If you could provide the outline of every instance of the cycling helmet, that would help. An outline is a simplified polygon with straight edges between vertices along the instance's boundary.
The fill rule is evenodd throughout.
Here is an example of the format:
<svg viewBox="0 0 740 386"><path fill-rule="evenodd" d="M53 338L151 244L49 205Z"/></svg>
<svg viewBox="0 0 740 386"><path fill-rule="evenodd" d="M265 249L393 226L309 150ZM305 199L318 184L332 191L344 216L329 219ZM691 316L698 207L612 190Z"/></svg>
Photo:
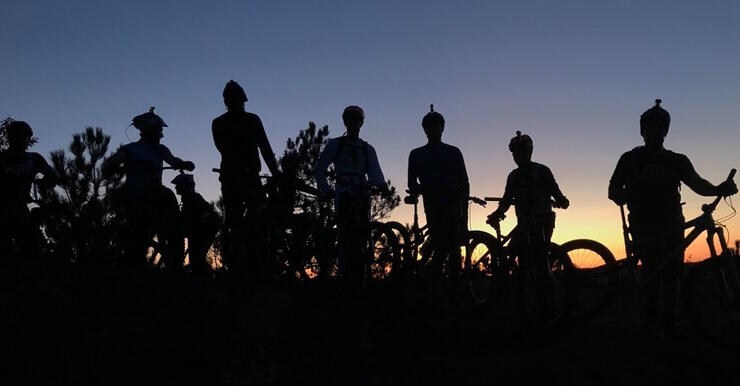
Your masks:
<svg viewBox="0 0 740 386"><path fill-rule="evenodd" d="M516 136L512 138L509 144L509 150L513 153L524 151L533 151L533 142L530 136L522 133L518 129L516 132Z"/></svg>
<svg viewBox="0 0 740 386"><path fill-rule="evenodd" d="M244 90L238 83L231 79L225 86L222 94L224 99L232 99L236 101L242 102L246 102L248 99Z"/></svg>
<svg viewBox="0 0 740 386"><path fill-rule="evenodd" d="M23 121L18 121L12 120L6 127L6 132L9 137L11 136L24 135L29 136L29 137L33 136L33 131L29 124Z"/></svg>
<svg viewBox="0 0 740 386"><path fill-rule="evenodd" d="M644 136L646 130L656 129L659 130L664 130L664 135L667 134L669 127L671 118L669 113L659 105L662 103L662 99L655 99L655 105L643 113L640 117L640 133Z"/></svg>
<svg viewBox="0 0 740 386"><path fill-rule="evenodd" d="M365 119L365 115L363 110L360 106L350 105L344 109L342 116L343 120L354 119L364 120Z"/></svg>
<svg viewBox="0 0 740 386"><path fill-rule="evenodd" d="M433 104L430 104L430 112L425 115L422 121L422 126L425 130L432 126L438 125L444 129L445 121L443 116L439 113L434 111Z"/></svg>
<svg viewBox="0 0 740 386"><path fill-rule="evenodd" d="M132 122L133 126L140 130L159 128L167 127L167 124L163 120L163 119L154 113L155 107L150 107L149 112L134 117Z"/></svg>
<svg viewBox="0 0 740 386"><path fill-rule="evenodd" d="M187 185L191 186L195 186L195 183L194 178L192 174L179 174L170 182L176 186Z"/></svg>

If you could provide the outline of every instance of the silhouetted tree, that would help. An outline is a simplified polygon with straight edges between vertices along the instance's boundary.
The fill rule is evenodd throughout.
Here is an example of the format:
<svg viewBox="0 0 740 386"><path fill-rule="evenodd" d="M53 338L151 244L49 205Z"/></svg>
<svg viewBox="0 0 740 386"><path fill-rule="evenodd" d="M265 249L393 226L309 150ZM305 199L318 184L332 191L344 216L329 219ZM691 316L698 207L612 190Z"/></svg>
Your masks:
<svg viewBox="0 0 740 386"><path fill-rule="evenodd" d="M100 169L109 148L110 136L104 134L101 128L86 127L84 132L73 135L73 139L68 149L71 157L62 149L51 152L52 166L59 175L58 188L40 192L42 207L48 208L43 220L44 230L54 252L64 258L77 262L101 261L113 258L116 253L116 230L121 217L116 211L113 191L121 186L122 175L104 176Z"/></svg>
<svg viewBox="0 0 740 386"><path fill-rule="evenodd" d="M290 163L294 163L295 177L304 184L312 187L316 186L313 174L321 152L329 139L329 130L327 124L319 129L314 122L309 122L308 128L301 130L295 139L288 139L284 153L278 163L285 164L286 158L291 157ZM388 216L392 210L400 204L400 198L390 180L388 180L389 191L385 194L374 192L372 196L371 209L371 215L373 219L381 219ZM295 204L296 208L305 213L316 214L315 199L299 195ZM334 182L334 169L333 165L329 167L330 183L333 188Z"/></svg>

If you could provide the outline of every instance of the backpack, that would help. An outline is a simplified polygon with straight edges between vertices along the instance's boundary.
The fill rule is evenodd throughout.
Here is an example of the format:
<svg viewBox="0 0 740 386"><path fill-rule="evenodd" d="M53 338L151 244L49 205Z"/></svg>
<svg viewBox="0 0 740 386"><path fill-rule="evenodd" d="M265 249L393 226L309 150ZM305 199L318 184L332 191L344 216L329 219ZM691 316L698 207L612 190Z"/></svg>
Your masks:
<svg viewBox="0 0 740 386"><path fill-rule="evenodd" d="M332 161L335 165L347 145L346 137L343 136L338 139L339 143L336 152ZM368 170L369 159L369 155L368 144L366 141L362 141L362 148L365 161L363 172L366 174Z"/></svg>

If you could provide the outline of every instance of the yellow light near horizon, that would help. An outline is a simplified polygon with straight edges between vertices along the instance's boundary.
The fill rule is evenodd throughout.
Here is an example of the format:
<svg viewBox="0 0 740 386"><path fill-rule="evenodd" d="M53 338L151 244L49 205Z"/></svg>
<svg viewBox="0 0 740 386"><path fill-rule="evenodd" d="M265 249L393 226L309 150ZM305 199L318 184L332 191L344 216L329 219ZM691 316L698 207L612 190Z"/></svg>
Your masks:
<svg viewBox="0 0 740 386"><path fill-rule="evenodd" d="M551 241L560 244L577 239L591 239L599 242L608 248L617 260L624 259L626 255L622 226L618 207L608 201L606 205L584 205L566 210L557 210L556 227ZM705 232L686 248L684 256L684 262L696 262L704 260L711 255L707 244ZM494 209L472 206L470 213L470 229L481 230L493 234L493 229L485 221L486 216ZM505 235L517 224L513 208L508 211L507 217L502 223L502 231ZM728 239L729 247L732 248L732 241ZM715 238L716 247L719 252L719 246ZM688 220L693 216L687 216Z"/></svg>

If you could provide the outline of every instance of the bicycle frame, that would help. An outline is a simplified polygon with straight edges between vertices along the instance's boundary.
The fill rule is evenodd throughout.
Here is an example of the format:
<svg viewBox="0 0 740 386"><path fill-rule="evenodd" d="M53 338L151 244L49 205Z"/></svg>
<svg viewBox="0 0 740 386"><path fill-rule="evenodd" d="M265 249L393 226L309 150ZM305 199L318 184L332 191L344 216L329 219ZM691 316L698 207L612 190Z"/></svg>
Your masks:
<svg viewBox="0 0 740 386"><path fill-rule="evenodd" d="M695 240L705 231L707 232L706 240L710 251L710 255L709 259L714 259L719 256L723 256L731 254L724 233L718 230L715 222L712 216L713 212L722 198L721 196L717 196L712 203L702 205L702 214L691 220L685 222L683 226L683 230L693 228L688 235L684 235L683 242L670 252L669 256L676 254L681 253ZM667 259L657 267L656 273L662 271L668 263ZM718 256L714 241L716 235L720 245L721 253ZM731 181L737 170L732 169L727 179ZM625 242L627 246L627 238Z"/></svg>
<svg viewBox="0 0 740 386"><path fill-rule="evenodd" d="M426 260L428 256L421 252L420 248L428 242L430 237L428 224L421 226L419 225L418 206L418 196L407 196L404 200L405 203L412 204L414 208L413 223L409 235L411 237L410 244L406 247L411 249L411 250L414 255L411 260L415 261L419 254L422 254L422 261ZM485 200L473 196L469 196L467 200L485 207ZM415 197L415 200L410 198Z"/></svg>

